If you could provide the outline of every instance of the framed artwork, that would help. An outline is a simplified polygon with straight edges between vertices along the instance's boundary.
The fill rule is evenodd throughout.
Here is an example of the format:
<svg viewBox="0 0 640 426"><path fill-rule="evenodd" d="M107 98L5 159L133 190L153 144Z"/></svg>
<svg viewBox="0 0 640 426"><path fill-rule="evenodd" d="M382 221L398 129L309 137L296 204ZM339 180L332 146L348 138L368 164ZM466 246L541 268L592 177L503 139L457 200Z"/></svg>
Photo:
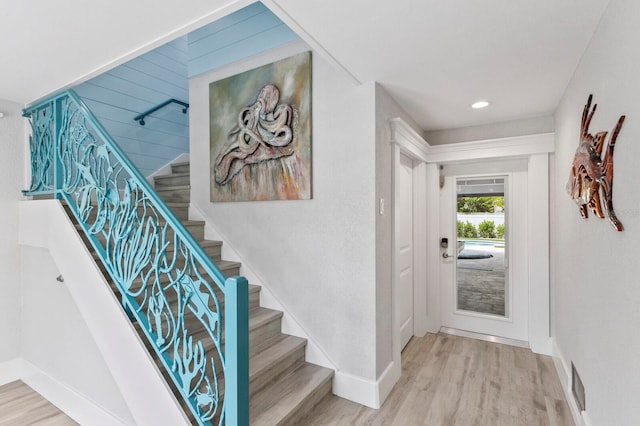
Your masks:
<svg viewBox="0 0 640 426"><path fill-rule="evenodd" d="M306 52L211 83L209 87L210 139L210 201L215 202L279 200L298 200L311 198L311 52Z"/></svg>

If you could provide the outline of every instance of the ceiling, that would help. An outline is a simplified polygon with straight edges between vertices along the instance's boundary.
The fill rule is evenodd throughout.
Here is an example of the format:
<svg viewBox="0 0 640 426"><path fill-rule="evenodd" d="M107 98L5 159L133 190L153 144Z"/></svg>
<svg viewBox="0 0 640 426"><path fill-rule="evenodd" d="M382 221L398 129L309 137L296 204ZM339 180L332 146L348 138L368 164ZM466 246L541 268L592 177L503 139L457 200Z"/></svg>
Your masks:
<svg viewBox="0 0 640 426"><path fill-rule="evenodd" d="M552 115L610 0L396 0L388 2L364 0L264 0L265 4L296 30L302 30L301 36L313 46L319 46L358 82L378 81L425 130L447 129ZM211 0L191 0L187 2L164 0L114 0L88 3L82 0L42 0L20 1L0 0L3 5L0 17L1 56L4 64L0 68L0 98L26 103L127 60L140 53L236 10L251 1ZM470 103L481 99L491 100L491 107L481 110L471 110Z"/></svg>

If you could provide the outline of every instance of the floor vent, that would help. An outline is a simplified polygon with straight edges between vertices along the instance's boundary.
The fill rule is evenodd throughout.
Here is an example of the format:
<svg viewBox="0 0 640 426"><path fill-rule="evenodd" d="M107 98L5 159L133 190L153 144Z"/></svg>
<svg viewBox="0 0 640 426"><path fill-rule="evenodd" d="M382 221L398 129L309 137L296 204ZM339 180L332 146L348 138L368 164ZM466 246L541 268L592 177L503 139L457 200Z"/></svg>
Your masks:
<svg viewBox="0 0 640 426"><path fill-rule="evenodd" d="M585 411L586 407L585 402L585 389L581 379L576 370L575 366L572 361L571 365L572 371L572 393L578 407L580 411Z"/></svg>

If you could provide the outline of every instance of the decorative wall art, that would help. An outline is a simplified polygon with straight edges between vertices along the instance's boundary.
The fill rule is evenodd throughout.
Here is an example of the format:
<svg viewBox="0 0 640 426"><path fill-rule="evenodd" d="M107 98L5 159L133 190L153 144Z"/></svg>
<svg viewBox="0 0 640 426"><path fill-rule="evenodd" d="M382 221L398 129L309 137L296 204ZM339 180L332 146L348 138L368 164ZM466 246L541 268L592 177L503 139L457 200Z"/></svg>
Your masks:
<svg viewBox="0 0 640 426"><path fill-rule="evenodd" d="M306 52L209 84L211 195L211 202L233 201L290 200L311 199L311 52Z"/></svg>
<svg viewBox="0 0 640 426"><path fill-rule="evenodd" d="M579 207L582 217L588 218L588 209L600 218L604 218L602 199L604 199L604 208L613 226L619 231L623 231L623 226L616 216L613 206L612 197L613 171L613 154L616 141L625 119L624 114L620 117L612 133L603 158L602 153L608 132L604 131L598 132L595 136L589 133L589 126L596 110L598 104L591 105L593 95L589 95L588 100L583 110L581 126L580 141L576 151L567 186L567 190L569 194Z"/></svg>

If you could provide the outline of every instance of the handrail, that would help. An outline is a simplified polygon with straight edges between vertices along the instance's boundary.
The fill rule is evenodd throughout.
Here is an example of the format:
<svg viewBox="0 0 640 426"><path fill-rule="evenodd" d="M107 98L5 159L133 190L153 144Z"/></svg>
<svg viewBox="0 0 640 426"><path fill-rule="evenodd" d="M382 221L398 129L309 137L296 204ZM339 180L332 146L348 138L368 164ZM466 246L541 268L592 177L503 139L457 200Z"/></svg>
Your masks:
<svg viewBox="0 0 640 426"><path fill-rule="evenodd" d="M219 424L248 424L248 284L244 277L226 278L220 270L131 162L75 92L68 90L24 109L23 116L30 118L32 133L30 137L32 182L25 195L53 194L56 198L65 200L122 295L122 303L126 310L135 317L175 385L200 425ZM224 318L218 293L224 295Z"/></svg>
<svg viewBox="0 0 640 426"><path fill-rule="evenodd" d="M140 126L144 126L146 124L144 120L145 117L162 108L172 103L176 103L183 106L182 113L186 114L189 107L189 104L185 102L172 98L142 113L135 117L134 116L134 121L139 121Z"/></svg>

